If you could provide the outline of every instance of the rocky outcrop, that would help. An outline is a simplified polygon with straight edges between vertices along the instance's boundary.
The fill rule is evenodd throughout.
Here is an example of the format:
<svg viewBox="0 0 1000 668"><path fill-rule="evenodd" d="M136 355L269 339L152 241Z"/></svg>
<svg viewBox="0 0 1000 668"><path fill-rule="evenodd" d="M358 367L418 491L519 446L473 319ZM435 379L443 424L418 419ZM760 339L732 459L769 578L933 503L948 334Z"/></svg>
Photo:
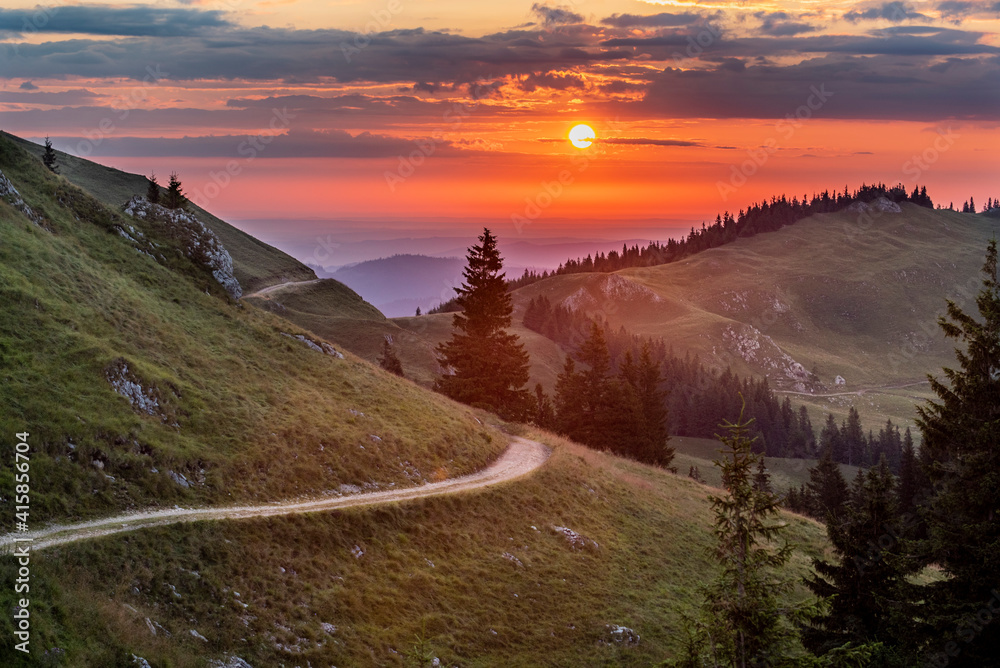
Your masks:
<svg viewBox="0 0 1000 668"><path fill-rule="evenodd" d="M600 278L596 286L583 287L562 301L563 306L576 310L586 311L596 308L606 308L610 305L616 305L626 302L633 302L656 303L663 301L661 297L648 287L616 274L610 274Z"/></svg>
<svg viewBox="0 0 1000 668"><path fill-rule="evenodd" d="M339 359L344 359L344 355L327 342L323 341L318 342L308 338L303 335L294 335L284 332L280 332L282 336L292 338L303 343L311 349L317 352L324 353Z"/></svg>
<svg viewBox="0 0 1000 668"><path fill-rule="evenodd" d="M145 381L130 368L128 361L123 358L116 358L105 370L105 376L114 391L128 400L134 410L139 413L160 418L163 422L178 427L176 409L170 405L169 395L164 393L156 384ZM177 396L177 392L173 390L170 394Z"/></svg>
<svg viewBox="0 0 1000 668"><path fill-rule="evenodd" d="M20 211L30 220L35 224L41 226L43 220L41 216L32 210L28 204L23 199L18 191L4 174L0 170L0 197L16 209Z"/></svg>
<svg viewBox="0 0 1000 668"><path fill-rule="evenodd" d="M170 209L149 202L143 197L135 196L124 205L124 212L131 217L148 221L160 225L169 236L179 241L186 257L207 268L233 299L240 299L243 293L242 288L234 275L232 258L214 232L191 213L182 209Z"/></svg>
<svg viewBox="0 0 1000 668"><path fill-rule="evenodd" d="M902 209L898 204L884 197L880 197L869 203L863 202L856 202L847 207L847 211L851 213L901 213Z"/></svg>

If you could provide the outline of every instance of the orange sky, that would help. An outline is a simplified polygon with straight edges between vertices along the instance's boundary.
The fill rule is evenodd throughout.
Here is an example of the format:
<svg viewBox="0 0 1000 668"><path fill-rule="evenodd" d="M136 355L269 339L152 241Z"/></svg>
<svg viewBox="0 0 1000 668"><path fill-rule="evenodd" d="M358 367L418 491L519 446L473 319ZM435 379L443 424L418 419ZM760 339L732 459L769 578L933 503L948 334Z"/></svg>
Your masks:
<svg viewBox="0 0 1000 668"><path fill-rule="evenodd" d="M529 234L530 224L550 219L633 219L704 220L775 194L797 195L880 180L925 185L938 204L997 196L997 121L1000 116L1000 3L990 1L697 3L582 0L568 3L422 1L205 0L193 2L55 4L46 9L18 0L0 11L0 28L15 30L0 45L0 109L5 130L33 138L52 136L57 147L135 172L179 173L194 200L227 218L493 218ZM594 126L599 141L583 151L565 139L570 126L583 122Z"/></svg>

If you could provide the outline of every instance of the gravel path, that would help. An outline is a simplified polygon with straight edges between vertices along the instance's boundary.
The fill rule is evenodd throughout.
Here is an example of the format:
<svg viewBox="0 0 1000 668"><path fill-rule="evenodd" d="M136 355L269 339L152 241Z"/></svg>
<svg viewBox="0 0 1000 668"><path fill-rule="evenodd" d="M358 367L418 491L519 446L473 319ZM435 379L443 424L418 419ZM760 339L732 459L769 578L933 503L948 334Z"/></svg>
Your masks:
<svg viewBox="0 0 1000 668"><path fill-rule="evenodd" d="M92 538L157 526L211 519L240 519L317 512L347 507L373 505L453 493L484 487L518 478L534 471L548 459L550 452L546 446L534 441L515 437L508 448L493 464L482 470L469 475L414 487L300 501L278 502L253 506L182 508L142 511L70 525L55 525L33 532L17 534L11 533L0 536L0 552L10 552L16 543L15 538L31 538L30 547L32 552L42 549Z"/></svg>

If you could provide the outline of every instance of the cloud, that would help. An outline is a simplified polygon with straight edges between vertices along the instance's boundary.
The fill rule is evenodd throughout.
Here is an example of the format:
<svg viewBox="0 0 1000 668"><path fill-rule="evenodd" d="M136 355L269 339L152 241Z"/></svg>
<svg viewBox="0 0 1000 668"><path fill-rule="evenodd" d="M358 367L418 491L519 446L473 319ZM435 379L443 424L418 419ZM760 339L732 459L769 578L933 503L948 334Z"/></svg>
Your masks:
<svg viewBox="0 0 1000 668"><path fill-rule="evenodd" d="M689 13L662 13L651 15L621 14L616 13L601 20L601 24L618 28L669 27L676 27L689 25L702 19L701 14Z"/></svg>
<svg viewBox="0 0 1000 668"><path fill-rule="evenodd" d="M774 12L754 12L754 16L762 21L759 29L763 34L778 37L786 37L811 32L816 32L820 28L807 22L799 20L792 20L796 18L784 11Z"/></svg>
<svg viewBox="0 0 1000 668"><path fill-rule="evenodd" d="M92 145L94 157L128 157L137 156L217 158L240 159L248 154L251 146L257 158L392 158L412 152L421 138L401 138L363 132L355 135L340 130L318 131L292 129L288 133L273 135L228 135L173 138L111 137ZM462 151L448 141L437 141L435 155L456 155ZM81 137L53 137L53 143L70 151L81 142Z"/></svg>
<svg viewBox="0 0 1000 668"><path fill-rule="evenodd" d="M892 1L853 10L844 14L845 19L852 22L877 20L882 19L897 23L908 20L930 20L928 16L916 11L905 3L898 0Z"/></svg>
<svg viewBox="0 0 1000 668"><path fill-rule="evenodd" d="M933 59L904 61L892 56L873 56L861 59L839 54L833 54L787 66L757 65L739 72L720 67L713 70L690 70L668 69L653 83L642 102L610 104L606 113L619 113L623 116L675 118L748 118L774 119L798 118L901 120L936 122L946 119L1000 120L1000 62L957 58L948 70L932 68Z"/></svg>
<svg viewBox="0 0 1000 668"><path fill-rule="evenodd" d="M580 89L586 87L586 80L581 76L573 74L563 74L535 73L528 76L519 82L519 87L526 92L532 92L541 88L547 88L557 90Z"/></svg>
<svg viewBox="0 0 1000 668"><path fill-rule="evenodd" d="M987 2L983 2L963 0L945 0L938 3L935 7L943 18L952 20L970 17L980 17L984 18L989 17L995 18L1000 12L1000 3L994 0Z"/></svg>
<svg viewBox="0 0 1000 668"><path fill-rule="evenodd" d="M573 12L569 7L564 5L556 6L550 6L546 4L536 3L531 6L532 13L539 17L543 24L548 27L557 25L576 24L584 23L584 18L581 14Z"/></svg>
<svg viewBox="0 0 1000 668"><path fill-rule="evenodd" d="M37 86L30 81L25 81L20 84L19 89L31 91L32 90L38 90L38 86Z"/></svg>
<svg viewBox="0 0 1000 668"><path fill-rule="evenodd" d="M106 96L84 89L71 90L55 92L36 92L0 91L0 103L34 104L56 106L65 106L91 104ZM38 89L33 84L30 90ZM24 88L23 83L20 88Z"/></svg>
<svg viewBox="0 0 1000 668"><path fill-rule="evenodd" d="M701 142L685 140L647 138L632 138L625 137L621 138L597 138L594 143L600 143L618 145L636 145L651 146L674 147L703 147L706 145Z"/></svg>
<svg viewBox="0 0 1000 668"><path fill-rule="evenodd" d="M199 34L234 25L225 19L223 11L176 8L162 8L140 5L122 7L106 5L56 5L43 11L39 8L33 9L0 9L0 31L19 33L68 33L110 36L144 36L173 37Z"/></svg>

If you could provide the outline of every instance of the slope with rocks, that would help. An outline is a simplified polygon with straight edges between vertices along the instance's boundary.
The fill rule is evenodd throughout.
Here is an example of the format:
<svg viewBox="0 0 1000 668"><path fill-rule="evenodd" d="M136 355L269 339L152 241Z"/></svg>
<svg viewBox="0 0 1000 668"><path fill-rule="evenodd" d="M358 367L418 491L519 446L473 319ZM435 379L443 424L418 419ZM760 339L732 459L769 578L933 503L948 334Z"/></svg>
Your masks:
<svg viewBox="0 0 1000 668"><path fill-rule="evenodd" d="M317 278L312 270L294 258L227 223L198 206L189 203L188 208L215 234L232 255L235 276L245 290L253 291L263 287L289 281L307 280ZM56 150L59 171L69 182L79 187L108 207L116 209L135 196L145 196L148 185L147 177L112 168ZM44 148L38 144L5 132L0 132L1 136L40 159Z"/></svg>
<svg viewBox="0 0 1000 668"><path fill-rule="evenodd" d="M235 300L239 286L227 269L228 247L195 217L136 204L113 211L49 170L16 144L0 136L0 173L13 190L0 201L0 430L5 434L30 433L32 482L31 523L36 528L44 521L84 519L138 507L267 500L328 493L345 484L368 488L410 485L478 470L505 446L466 409L385 373L287 321ZM11 461L0 462L0 490L12 489L14 472ZM7 514L0 523L0 530L9 530L14 516ZM37 224L27 215L25 206L38 216Z"/></svg>

